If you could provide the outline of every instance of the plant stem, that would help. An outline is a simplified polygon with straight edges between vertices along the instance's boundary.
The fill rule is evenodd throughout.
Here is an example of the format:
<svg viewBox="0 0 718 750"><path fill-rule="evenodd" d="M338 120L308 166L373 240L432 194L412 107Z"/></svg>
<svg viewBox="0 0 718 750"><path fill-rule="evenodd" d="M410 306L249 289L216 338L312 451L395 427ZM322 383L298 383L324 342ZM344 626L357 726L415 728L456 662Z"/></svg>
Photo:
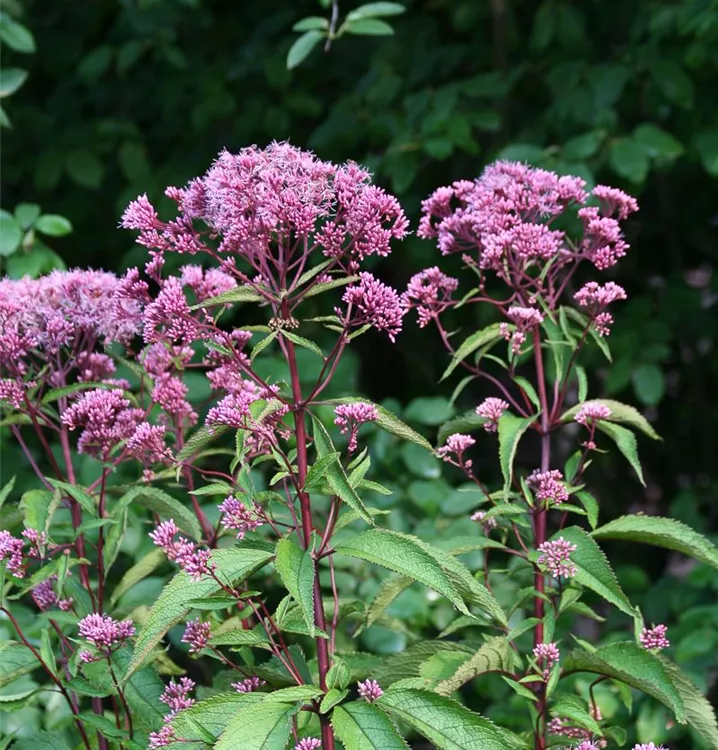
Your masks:
<svg viewBox="0 0 718 750"><path fill-rule="evenodd" d="M285 342L287 359L290 373L295 421L297 452L298 484L304 486L308 467L305 405L303 401L295 350L293 343L287 339ZM309 550L313 528L310 497L306 492L300 490L299 495L302 525L302 536L304 548ZM329 669L329 647L326 639L317 637L316 644L320 687L325 691L327 690L326 675ZM318 570L315 566L313 599L314 603L315 624L322 632L326 632L326 626ZM334 750L335 746L333 730L326 717L321 716L322 738L322 750Z"/></svg>

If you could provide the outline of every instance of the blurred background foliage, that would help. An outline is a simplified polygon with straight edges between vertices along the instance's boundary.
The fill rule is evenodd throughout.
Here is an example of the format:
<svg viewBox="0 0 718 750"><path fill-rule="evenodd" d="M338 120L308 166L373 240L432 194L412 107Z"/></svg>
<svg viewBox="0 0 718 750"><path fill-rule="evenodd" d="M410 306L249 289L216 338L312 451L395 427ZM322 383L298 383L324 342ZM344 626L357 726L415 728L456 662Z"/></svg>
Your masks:
<svg viewBox="0 0 718 750"><path fill-rule="evenodd" d="M718 0L585 0L405 0L406 12L389 19L395 34L345 35L324 52L320 43L288 71L287 54L305 26L292 27L307 16L331 17L331 7L315 0L231 3L206 0L96 0L90 3L5 0L1 17L3 157L2 270L12 275L37 274L65 265L121 270L145 262L145 251L115 227L127 201L144 192L166 209L162 190L204 172L219 150L286 139L331 160L354 159L371 167L377 181L398 195L416 227L421 200L438 185L475 176L494 158L516 159L622 188L638 197L642 210L628 227L632 248L615 277L630 292L611 337L613 364L596 357L591 365L592 393L638 404L664 437L664 443L641 444L648 487L642 488L619 460L608 457L593 477L606 520L628 510L671 515L715 538L718 527L718 401L713 390L718 382L718 99ZM652 622L668 622L676 657L715 699L718 662L718 578L709 569L657 551L620 546L612 549L622 583ZM408 321L395 347L376 336L364 338L337 378L337 392L360 391L387 403L434 440L437 425L493 394L479 383L465 390L454 405L435 384L448 361L436 337ZM459 491L460 477L381 432L370 440L381 477L397 491L375 502L394 511L388 523L438 541L478 531L467 518L477 499ZM411 645L413 632L441 632L453 615L442 602L427 609L424 592L411 588L389 609L399 632L376 626L362 634L366 647L387 655ZM402 288L412 274L439 260L432 244L412 237L376 269L386 281ZM697 748L679 729L667 727L664 712L648 700L634 707L637 739ZM475 707L510 724L509 689L488 679L468 689ZM364 572L344 571L341 585L368 598L378 583ZM487 436L475 461L489 482L498 476L494 443ZM18 464L8 436L2 431L3 476ZM477 327L482 311L466 310L452 324ZM599 632L589 620L583 636L595 641ZM358 3L341 0L340 12L349 13ZM207 396L198 382L197 402Z"/></svg>

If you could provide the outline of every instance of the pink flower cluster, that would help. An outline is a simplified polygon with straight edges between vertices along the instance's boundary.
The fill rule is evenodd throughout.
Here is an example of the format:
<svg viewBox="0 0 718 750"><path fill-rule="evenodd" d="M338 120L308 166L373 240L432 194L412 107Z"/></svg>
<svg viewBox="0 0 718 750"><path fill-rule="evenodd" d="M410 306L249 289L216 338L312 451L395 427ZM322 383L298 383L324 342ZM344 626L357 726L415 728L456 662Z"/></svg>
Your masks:
<svg viewBox="0 0 718 750"><path fill-rule="evenodd" d="M253 692L266 684L266 682L255 676L252 676L238 682L232 683L232 687L239 693L244 694Z"/></svg>
<svg viewBox="0 0 718 750"><path fill-rule="evenodd" d="M154 544L162 549L170 560L176 562L181 569L188 574L192 580L198 581L205 575L212 575L215 566L211 563L211 551L200 547L182 536L175 538L179 533L179 529L172 519L159 524L155 530L149 534Z"/></svg>
<svg viewBox="0 0 718 750"><path fill-rule="evenodd" d="M373 702L382 696L384 691L381 688L379 684L376 680L368 679L357 684L359 695L366 700L371 703Z"/></svg>
<svg viewBox="0 0 718 750"><path fill-rule="evenodd" d="M321 740L317 738L302 738L295 746L295 750L321 750Z"/></svg>
<svg viewBox="0 0 718 750"><path fill-rule="evenodd" d="M659 651L670 646L670 642L667 638L667 626L660 624L650 629L644 627L639 637L640 642L643 648L652 651Z"/></svg>
<svg viewBox="0 0 718 750"><path fill-rule="evenodd" d="M335 417L334 422L340 429L340 434L348 434L349 438L348 449L349 453L353 453L357 447L357 436L360 425L367 422L376 421L379 415L376 407L372 404L358 402L356 403L342 404L337 406L334 411Z"/></svg>
<svg viewBox="0 0 718 750"><path fill-rule="evenodd" d="M257 515L256 511L247 507L234 497L230 495L217 507L222 515L221 523L225 528L237 531L236 538L239 540L243 539L246 533L255 530L264 523Z"/></svg>
<svg viewBox="0 0 718 750"><path fill-rule="evenodd" d="M343 318L345 325L357 328L365 325L369 325L380 331L386 332L390 340L394 342L397 334L401 331L403 317L406 311L404 300L395 290L379 281L371 273L363 272L359 274L359 282L348 287L344 293L342 299L348 306L345 314L338 307L335 312Z"/></svg>
<svg viewBox="0 0 718 750"><path fill-rule="evenodd" d="M569 498L569 493L565 486L562 472L558 470L550 470L546 472L542 472L536 470L527 478L527 482L539 503L547 504L551 502L557 505L568 502Z"/></svg>
<svg viewBox="0 0 718 750"><path fill-rule="evenodd" d="M487 518L487 511L479 510L470 515L471 520L482 525L484 533L487 534L492 530L497 527L497 519L494 517Z"/></svg>
<svg viewBox="0 0 718 750"><path fill-rule="evenodd" d="M120 644L135 635L135 628L132 620L117 621L108 615L96 614L88 615L78 622L78 634L89 641L99 650L104 653L108 653L112 647Z"/></svg>
<svg viewBox="0 0 718 750"><path fill-rule="evenodd" d="M458 287L458 280L446 275L436 266L414 275L410 280L404 296L404 304L407 309L417 308L419 327L423 328L451 304L451 295Z"/></svg>
<svg viewBox="0 0 718 750"><path fill-rule="evenodd" d="M476 409L476 414L481 417L487 420L483 426L485 431L490 433L498 431L498 421L504 412L509 409L509 404L505 401L499 398L489 397L482 402Z"/></svg>
<svg viewBox="0 0 718 750"><path fill-rule="evenodd" d="M627 295L623 288L611 281L601 285L596 282L588 282L573 296L579 306L584 307L596 331L602 336L609 336L614 317L604 309L614 301L627 299Z"/></svg>
<svg viewBox="0 0 718 750"><path fill-rule="evenodd" d="M195 686L195 682L188 677L182 677L177 684L174 680L170 681L159 700L169 707L170 711L164 718L164 722L169 722L182 710L194 705L195 701L190 695Z"/></svg>
<svg viewBox="0 0 718 750"><path fill-rule="evenodd" d="M513 329L508 323L500 323L500 332L504 339L511 344L511 349L513 354L519 354L522 346L526 340L526 332L536 326L541 324L544 319L543 313L533 308L514 306L509 309L506 314L514 325Z"/></svg>
<svg viewBox="0 0 718 750"><path fill-rule="evenodd" d="M207 622L203 622L198 618L187 623L181 641L189 645L189 652L192 654L198 653L208 645L211 632L211 623Z"/></svg>
<svg viewBox="0 0 718 750"><path fill-rule="evenodd" d="M577 546L569 542L560 536L557 540L544 542L537 549L542 553L539 557L537 561L539 565L544 565L554 578L571 578L576 575L577 569L570 557L571 553L576 552Z"/></svg>
<svg viewBox="0 0 718 750"><path fill-rule="evenodd" d="M7 559L7 569L17 578L23 578L25 573L23 566L23 551L24 543L22 539L15 538L7 530L0 530L0 561Z"/></svg>
<svg viewBox="0 0 718 750"><path fill-rule="evenodd" d="M592 427L597 421L610 419L612 413L610 408L600 403L588 402L590 403L583 404L574 418L575 421L586 427Z"/></svg>
<svg viewBox="0 0 718 750"><path fill-rule="evenodd" d="M534 657L542 668L542 675L544 679L548 679L552 668L560 660L560 652L556 644L554 642L538 644L533 650Z"/></svg>
<svg viewBox="0 0 718 750"><path fill-rule="evenodd" d="M450 462L465 469L470 469L472 465L472 460L465 460L463 456L464 452L474 445L476 441L468 435L456 433L447 437L445 444L436 451L437 456L445 461Z"/></svg>
<svg viewBox="0 0 718 750"><path fill-rule="evenodd" d="M54 585L57 580L57 576L53 576L43 581L31 590L31 595L33 600L41 611L47 610L56 605L61 611L68 611L72 606L73 602L73 598L60 599L54 589Z"/></svg>

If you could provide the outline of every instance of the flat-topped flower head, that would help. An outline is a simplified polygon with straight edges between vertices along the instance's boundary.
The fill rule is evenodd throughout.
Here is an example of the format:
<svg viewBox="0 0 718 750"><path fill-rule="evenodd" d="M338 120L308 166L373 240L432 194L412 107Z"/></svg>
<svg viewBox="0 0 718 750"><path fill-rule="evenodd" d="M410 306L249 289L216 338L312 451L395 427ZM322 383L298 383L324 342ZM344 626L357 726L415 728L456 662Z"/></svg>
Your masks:
<svg viewBox="0 0 718 750"><path fill-rule="evenodd" d="M344 314L338 307L336 311L344 320L346 326L354 328L369 325L378 330L386 333L393 343L396 337L402 328L402 323L406 308L402 298L394 289L382 283L371 274L363 271L359 276L359 282L349 286L344 293L342 300L349 306Z"/></svg>
<svg viewBox="0 0 718 750"><path fill-rule="evenodd" d="M457 464L467 469L471 468L472 462L464 459L464 452L474 445L476 441L471 436L459 433L455 433L447 437L445 444L436 451L437 456L445 461Z"/></svg>
<svg viewBox="0 0 718 750"><path fill-rule="evenodd" d="M341 434L347 434L349 438L348 449L349 453L353 453L357 447L357 440L358 430L361 424L378 420L378 409L372 404L360 402L355 403L343 404L337 406L334 411L335 417L334 424L338 426Z"/></svg>
<svg viewBox="0 0 718 750"><path fill-rule="evenodd" d="M233 496L230 495L217 507L222 515L221 523L225 528L233 530L237 532L236 537L239 540L243 539L246 533L255 530L264 523L261 518L258 517L256 512L247 507Z"/></svg>
<svg viewBox="0 0 718 750"><path fill-rule="evenodd" d="M78 622L78 634L89 641L101 651L107 651L110 647L120 644L135 635L135 627L131 620L118 621L107 615L95 613L88 615Z"/></svg>
<svg viewBox="0 0 718 750"><path fill-rule="evenodd" d="M610 408L600 403L586 403L581 406L574 418L575 421L584 426L589 427L593 426L597 422L603 420L608 420L612 416L612 412Z"/></svg>
<svg viewBox="0 0 718 750"><path fill-rule="evenodd" d="M667 638L667 625L660 624L649 629L644 627L639 637L641 645L647 650L656 652L661 650L670 646L670 642Z"/></svg>
<svg viewBox="0 0 718 750"><path fill-rule="evenodd" d="M434 266L414 275L410 280L404 296L404 301L407 309L416 308L418 315L419 327L423 328L434 318L438 316L451 302L451 295L458 287L458 280L443 273L438 267Z"/></svg>
<svg viewBox="0 0 718 750"><path fill-rule="evenodd" d="M359 695L370 703L373 702L382 696L384 692L376 680L368 679L357 684Z"/></svg>
<svg viewBox="0 0 718 750"><path fill-rule="evenodd" d="M569 556L578 549L576 545L569 542L560 536L557 540L544 542L537 549L542 553L537 560L538 564L545 566L554 578L573 578L576 574L577 568Z"/></svg>
<svg viewBox="0 0 718 750"><path fill-rule="evenodd" d="M539 503L548 504L546 503L561 504L568 502L569 498L569 493L565 485L562 472L558 470L551 470L544 472L537 470L527 477L527 482Z"/></svg>
<svg viewBox="0 0 718 750"><path fill-rule="evenodd" d="M493 397L489 397L482 402L476 409L476 414L480 417L487 419L482 428L487 432L492 433L498 431L498 421L505 411L509 409L509 404L505 401L499 398Z"/></svg>
<svg viewBox="0 0 718 750"><path fill-rule="evenodd" d="M200 618L191 621L186 624L184 633L181 640L189 645L189 653L199 653L208 643L211 631L211 623L207 622L202 622Z"/></svg>

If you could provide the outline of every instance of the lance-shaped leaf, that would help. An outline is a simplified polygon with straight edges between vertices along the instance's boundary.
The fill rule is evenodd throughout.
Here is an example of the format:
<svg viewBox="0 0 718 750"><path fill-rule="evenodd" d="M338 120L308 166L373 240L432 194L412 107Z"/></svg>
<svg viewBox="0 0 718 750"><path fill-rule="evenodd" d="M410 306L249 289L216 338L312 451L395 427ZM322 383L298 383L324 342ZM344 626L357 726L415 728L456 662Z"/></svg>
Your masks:
<svg viewBox="0 0 718 750"><path fill-rule="evenodd" d="M259 293L249 286L238 286L219 295L204 300L197 304L193 305L190 309L194 310L219 305L236 303L237 302L255 302L260 301L264 298Z"/></svg>
<svg viewBox="0 0 718 750"><path fill-rule="evenodd" d="M595 404L606 406L611 412L611 416L606 421L622 423L638 429L651 438L657 440L662 440L648 421L635 407L610 399L592 399L575 405L561 416L561 422L567 422L572 420L583 406Z"/></svg>
<svg viewBox="0 0 718 750"><path fill-rule="evenodd" d="M525 418L521 418L506 412L498 421L499 455L500 463L504 481L504 494L510 490L513 477L513 464L521 437L535 420L536 416Z"/></svg>
<svg viewBox="0 0 718 750"><path fill-rule="evenodd" d="M433 556L426 551L423 544L414 537L396 532L374 528L360 533L337 546L336 553L361 559L379 565L423 584L446 597L463 613L470 614L458 589Z"/></svg>
<svg viewBox="0 0 718 750"><path fill-rule="evenodd" d="M9 684L23 675L37 668L39 664L36 658L30 650L22 644L10 641L6 641L0 644L0 687Z"/></svg>
<svg viewBox="0 0 718 750"><path fill-rule="evenodd" d="M124 680L139 667L172 626L180 622L190 609L192 600L209 596L220 590L220 586L214 579L206 577L199 581L192 581L186 573L180 572L168 583L151 609L146 621L136 640L135 648L125 674ZM272 558L272 552L244 546L236 549L214 550L211 561L217 566L219 578L233 585L242 581Z"/></svg>
<svg viewBox="0 0 718 750"><path fill-rule="evenodd" d="M478 415L475 410L471 410L446 422L439 428L437 439L438 445L443 445L449 435L457 433L467 433L476 430L484 425L487 421L487 419Z"/></svg>
<svg viewBox="0 0 718 750"><path fill-rule="evenodd" d="M383 658L380 663L372 666L369 674L383 686L390 685L398 681L421 676L422 667L434 657L440 654L461 654L464 660L470 658L473 649L454 641L432 640L434 641L422 641L410 646L403 651Z"/></svg>
<svg viewBox="0 0 718 750"><path fill-rule="evenodd" d="M314 597L314 561L309 551L300 549L294 541L288 538L283 538L277 543L276 550L275 567L284 585L301 609L309 633L315 636L327 637L320 629L315 626Z"/></svg>
<svg viewBox="0 0 718 750"><path fill-rule="evenodd" d="M156 548L151 550L140 560L134 565L128 569L114 590L111 597L111 604L115 604L124 593L148 576L161 564L165 561L166 556L163 550Z"/></svg>
<svg viewBox="0 0 718 750"><path fill-rule="evenodd" d="M227 427L223 425L213 426L211 430L206 426L201 427L187 440L182 448L176 455L176 463L181 464L202 450L208 444L227 431Z"/></svg>
<svg viewBox="0 0 718 750"><path fill-rule="evenodd" d="M677 551L718 568L718 548L705 537L679 521L673 519L641 515L631 515L618 518L592 532L591 536L596 539L606 539L636 542L653 545Z"/></svg>
<svg viewBox="0 0 718 750"><path fill-rule="evenodd" d="M619 450L624 456L636 473L641 483L645 486L642 469L638 455L637 442L636 438L633 432L628 429L616 424L605 421L599 421L596 426L598 430L609 436L615 443Z"/></svg>
<svg viewBox="0 0 718 750"><path fill-rule="evenodd" d="M709 702L702 694L700 690L682 669L659 653L657 657L670 677L684 704L688 724L703 738L709 748L718 748L718 722L715 711Z"/></svg>
<svg viewBox="0 0 718 750"><path fill-rule="evenodd" d="M499 323L494 323L485 328L474 333L465 339L456 351L449 365L443 374L441 380L445 379L469 356L475 352L481 347L499 340L502 336Z"/></svg>
<svg viewBox="0 0 718 750"><path fill-rule="evenodd" d="M177 736L190 741L204 741L212 744L219 735L224 731L234 714L242 709L261 703L265 699L265 694L259 693L240 694L233 691L214 695L197 703L190 707L179 712L171 723Z"/></svg>
<svg viewBox="0 0 718 750"><path fill-rule="evenodd" d="M610 677L637 689L655 698L674 712L677 722L686 723L686 712L683 700L664 665L658 657L632 642L620 642L611 644L594 652L576 650L570 653L563 664L564 673L581 672L588 672Z"/></svg>
<svg viewBox="0 0 718 750"><path fill-rule="evenodd" d="M628 615L632 618L636 618L636 609L631 604L619 583L606 556L590 535L580 527L569 527L554 535L553 540L562 537L567 541L576 545L577 549L570 556L577 569L574 580L581 585L590 589Z"/></svg>
<svg viewBox="0 0 718 750"><path fill-rule="evenodd" d="M395 574L384 579L369 607L366 617L365 627L370 627L379 618L395 599L398 596L412 584L412 580L405 576Z"/></svg>
<svg viewBox="0 0 718 750"><path fill-rule="evenodd" d="M115 503L113 503L112 512L112 517L119 518L121 513L132 504L136 503L153 511L165 518L171 518L177 523L178 527L187 532L195 539L202 539L202 531L195 515L188 506L158 488L149 486L138 486L130 489Z"/></svg>
<svg viewBox="0 0 718 750"><path fill-rule="evenodd" d="M243 708L234 714L215 746L215 750L265 750L285 750L291 732L291 718L301 709L301 704L291 705L279 702L264 702Z"/></svg>
<svg viewBox="0 0 718 750"><path fill-rule="evenodd" d="M462 662L453 675L442 681L435 687L435 691L442 695L450 695L468 682L472 680L480 674L491 672L510 671L513 664L512 654L507 638L500 636L490 638L468 659Z"/></svg>
<svg viewBox="0 0 718 750"><path fill-rule="evenodd" d="M502 732L488 720L464 707L455 700L424 690L400 688L389 689L375 704L396 719L408 725L432 743L439 750L509 750L513 747Z"/></svg>
<svg viewBox="0 0 718 750"><path fill-rule="evenodd" d="M414 443L430 451L434 450L428 440L410 427L390 411L381 405L372 402L367 399L355 397L345 397L343 398L329 400L325 403L335 404L366 403L372 405L376 408L378 416L375 424L385 431L403 440Z"/></svg>
<svg viewBox="0 0 718 750"><path fill-rule="evenodd" d="M345 747L351 750L407 750L408 746L386 714L372 704L362 701L354 701L335 708L332 715L332 722L336 735Z"/></svg>

